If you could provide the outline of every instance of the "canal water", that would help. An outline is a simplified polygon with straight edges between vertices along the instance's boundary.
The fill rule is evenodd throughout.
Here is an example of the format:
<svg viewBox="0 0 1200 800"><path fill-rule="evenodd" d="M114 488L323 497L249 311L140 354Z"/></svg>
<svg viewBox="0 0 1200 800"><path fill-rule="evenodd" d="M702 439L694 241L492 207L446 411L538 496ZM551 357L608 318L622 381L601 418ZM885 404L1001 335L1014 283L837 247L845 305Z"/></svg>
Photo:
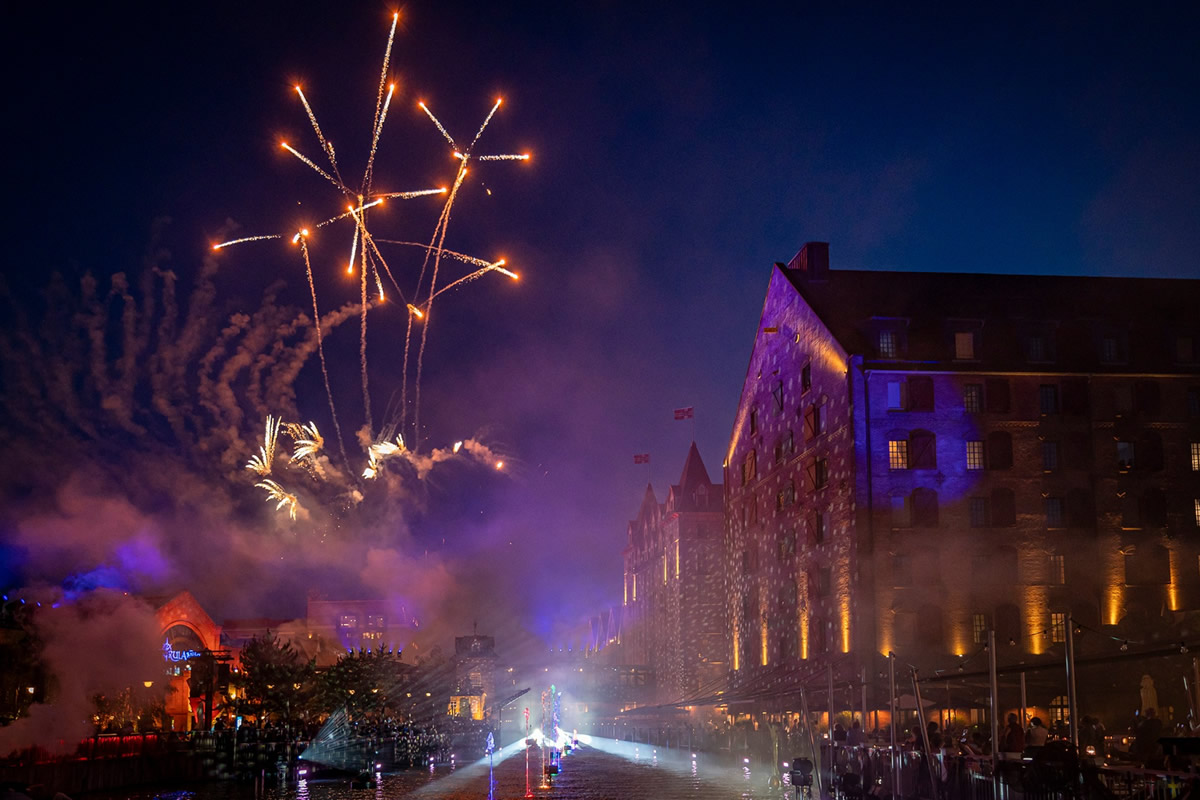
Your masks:
<svg viewBox="0 0 1200 800"><path fill-rule="evenodd" d="M647 745L638 746L598 739L593 746L584 745L563 758L561 770L548 788L538 785L541 772L540 751L530 749L529 781L534 796L540 800L682 800L690 797L702 800L782 800L796 797L789 786L769 788L769 769L704 755L677 751L659 751ZM185 789L136 790L88 795L86 800L399 800L404 797L425 800L486 800L489 796L489 771L486 759L467 765L381 774L377 788L355 789L347 781L326 779L203 784ZM494 766L492 796L495 800L516 800L527 795L524 751L509 748L502 752L503 759Z"/></svg>

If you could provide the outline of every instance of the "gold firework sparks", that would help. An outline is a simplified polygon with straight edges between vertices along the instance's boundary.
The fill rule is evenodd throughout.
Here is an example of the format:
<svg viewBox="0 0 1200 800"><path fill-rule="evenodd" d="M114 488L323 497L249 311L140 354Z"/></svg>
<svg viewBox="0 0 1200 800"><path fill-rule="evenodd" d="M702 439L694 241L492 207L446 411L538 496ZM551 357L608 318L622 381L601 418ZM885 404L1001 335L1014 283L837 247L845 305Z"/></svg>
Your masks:
<svg viewBox="0 0 1200 800"><path fill-rule="evenodd" d="M294 462L316 457L323 450L324 441L315 423L311 421L306 425L295 423L288 423L286 427L288 435L292 437L294 450L290 461Z"/></svg>
<svg viewBox="0 0 1200 800"><path fill-rule="evenodd" d="M258 454L251 457L245 468L263 477L270 475L275 456L275 451L281 422L279 418L268 415L265 428L263 445L261 446Z"/></svg>
<svg viewBox="0 0 1200 800"><path fill-rule="evenodd" d="M256 484L256 488L263 488L267 494L267 502L276 501L276 511L288 507L290 519L295 520L297 515L298 501L296 496L288 492L279 484L275 480L265 479Z"/></svg>

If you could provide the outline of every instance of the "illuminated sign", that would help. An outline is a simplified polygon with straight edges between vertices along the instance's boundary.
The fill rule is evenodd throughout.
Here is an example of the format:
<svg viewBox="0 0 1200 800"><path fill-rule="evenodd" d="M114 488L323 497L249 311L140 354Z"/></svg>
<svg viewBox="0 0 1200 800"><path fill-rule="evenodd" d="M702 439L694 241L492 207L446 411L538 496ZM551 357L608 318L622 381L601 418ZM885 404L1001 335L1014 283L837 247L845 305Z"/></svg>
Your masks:
<svg viewBox="0 0 1200 800"><path fill-rule="evenodd" d="M172 649L169 640L164 639L163 652L164 660L170 662L182 662L194 658L200 657L201 653L194 650L185 650L179 651Z"/></svg>

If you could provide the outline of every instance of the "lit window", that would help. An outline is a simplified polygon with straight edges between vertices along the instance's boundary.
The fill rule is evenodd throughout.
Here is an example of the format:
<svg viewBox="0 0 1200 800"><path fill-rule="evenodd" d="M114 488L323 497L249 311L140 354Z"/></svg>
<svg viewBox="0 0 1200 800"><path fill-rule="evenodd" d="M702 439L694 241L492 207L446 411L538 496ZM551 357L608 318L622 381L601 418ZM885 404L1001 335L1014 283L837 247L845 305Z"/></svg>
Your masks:
<svg viewBox="0 0 1200 800"><path fill-rule="evenodd" d="M985 450L983 441L966 441L966 458L968 470L981 470L985 468Z"/></svg>
<svg viewBox="0 0 1200 800"><path fill-rule="evenodd" d="M1190 445L1190 453L1191 471L1200 471L1200 442L1192 442Z"/></svg>
<svg viewBox="0 0 1200 800"><path fill-rule="evenodd" d="M889 464L889 469L908 469L908 444L907 440L890 440L888 444Z"/></svg>
<svg viewBox="0 0 1200 800"><path fill-rule="evenodd" d="M879 353L882 358L896 358L898 354L898 337L896 331L881 331L879 335Z"/></svg>
<svg viewBox="0 0 1200 800"><path fill-rule="evenodd" d="M1057 470L1059 466L1059 458L1058 443L1053 441L1042 441L1042 450L1043 470L1048 472Z"/></svg>
<svg viewBox="0 0 1200 800"><path fill-rule="evenodd" d="M1056 585L1064 585L1066 581L1065 556L1060 554L1050 556L1049 573L1049 583Z"/></svg>
<svg viewBox="0 0 1200 800"><path fill-rule="evenodd" d="M964 387L963 399L964 397L964 410L968 413L980 413L983 409L983 388L982 384L967 384Z"/></svg>
<svg viewBox="0 0 1200 800"><path fill-rule="evenodd" d="M968 331L966 332L956 332L954 336L955 354L955 358L959 360L970 360L975 358L975 336L973 332Z"/></svg>
<svg viewBox="0 0 1200 800"><path fill-rule="evenodd" d="M1066 613L1060 612L1055 612L1051 614L1051 639L1052 643L1061 643L1066 641L1066 625L1067 624Z"/></svg>
<svg viewBox="0 0 1200 800"><path fill-rule="evenodd" d="M987 644L987 639L988 629L987 616L981 613L975 613L972 617L973 640L975 644Z"/></svg>
<svg viewBox="0 0 1200 800"><path fill-rule="evenodd" d="M1200 528L1200 498L1194 499L1194 520L1196 525Z"/></svg>
<svg viewBox="0 0 1200 800"><path fill-rule="evenodd" d="M1046 497L1044 504L1047 528L1059 528L1064 527L1063 499L1060 497Z"/></svg>

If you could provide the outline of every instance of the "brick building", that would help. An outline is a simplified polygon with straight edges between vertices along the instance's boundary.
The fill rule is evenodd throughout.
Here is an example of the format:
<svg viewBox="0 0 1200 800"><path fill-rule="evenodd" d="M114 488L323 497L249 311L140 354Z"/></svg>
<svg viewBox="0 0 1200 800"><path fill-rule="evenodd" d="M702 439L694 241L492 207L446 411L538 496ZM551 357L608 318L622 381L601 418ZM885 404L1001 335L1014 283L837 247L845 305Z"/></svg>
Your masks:
<svg viewBox="0 0 1200 800"><path fill-rule="evenodd" d="M796 675L834 664L840 681L878 673L889 650L925 671L951 670L978 652L991 627L1005 644L1001 664L1061 655L1068 618L1080 624L1082 651L1115 649L1114 641L1167 642L1200 632L1200 304L1200 281L829 270L828 244L810 242L790 263L773 269L725 463L727 607L731 623L730 656L736 684L791 664ZM1048 686L1030 700L1051 706L1063 690Z"/></svg>
<svg viewBox="0 0 1200 800"><path fill-rule="evenodd" d="M624 564L623 606L619 626L619 659L623 665L646 665L652 670L657 702L672 702L695 695L701 686L725 674L726 618L724 613L721 535L723 520L723 485L712 483L695 443L691 445L678 483L670 486L665 503L659 503L649 484L637 517L628 524Z"/></svg>

